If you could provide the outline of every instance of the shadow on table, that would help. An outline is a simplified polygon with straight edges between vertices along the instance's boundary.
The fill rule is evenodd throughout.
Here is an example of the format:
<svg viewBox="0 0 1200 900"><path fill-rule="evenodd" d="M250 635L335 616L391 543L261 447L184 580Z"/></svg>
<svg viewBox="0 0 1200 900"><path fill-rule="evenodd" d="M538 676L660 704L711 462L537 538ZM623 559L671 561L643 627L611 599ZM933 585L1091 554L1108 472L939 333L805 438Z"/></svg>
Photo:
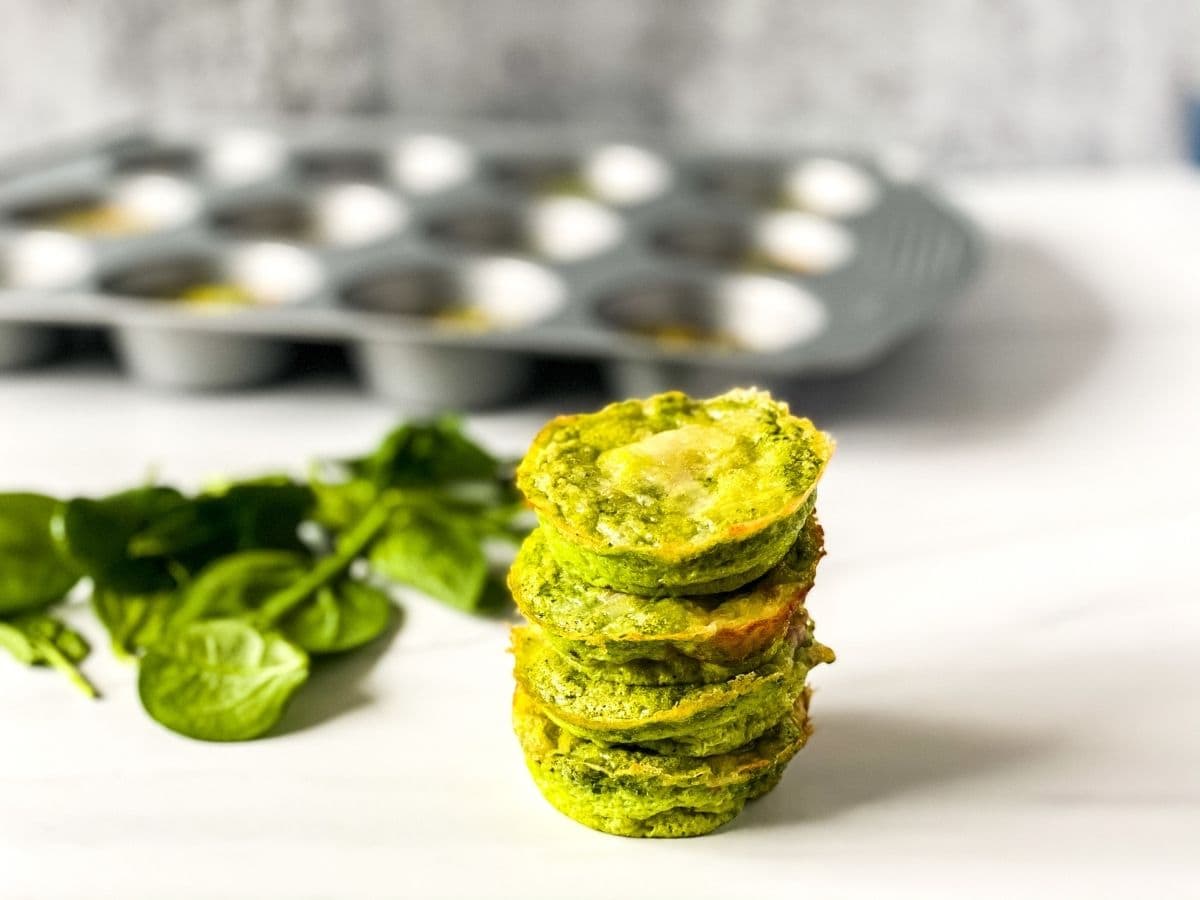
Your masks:
<svg viewBox="0 0 1200 900"><path fill-rule="evenodd" d="M995 241L982 279L970 290L960 306L947 312L946 321L904 343L873 367L846 377L790 384L785 390L794 408L831 427L859 420L874 423L893 421L919 427L975 428L987 433L1024 423L1053 407L1057 398L1083 380L1101 359L1112 336L1112 325L1089 287L1064 264L1036 245L1027 242Z"/></svg>
<svg viewBox="0 0 1200 900"><path fill-rule="evenodd" d="M382 656L387 652L402 627L405 615L402 607L397 606L391 624L385 633L365 647L343 654L313 659L309 680L296 694L279 726L272 734L279 736L292 733L322 724L341 715L367 705L371 702L371 695L363 688L362 683Z"/></svg>
<svg viewBox="0 0 1200 900"><path fill-rule="evenodd" d="M748 806L740 821L745 827L768 826L832 818L856 808L884 801L911 792L979 777L1028 762L1049 752L1049 745L1030 738L984 731L951 722L880 713L835 711L817 716L817 732L808 747L802 751L782 784L768 796Z"/></svg>

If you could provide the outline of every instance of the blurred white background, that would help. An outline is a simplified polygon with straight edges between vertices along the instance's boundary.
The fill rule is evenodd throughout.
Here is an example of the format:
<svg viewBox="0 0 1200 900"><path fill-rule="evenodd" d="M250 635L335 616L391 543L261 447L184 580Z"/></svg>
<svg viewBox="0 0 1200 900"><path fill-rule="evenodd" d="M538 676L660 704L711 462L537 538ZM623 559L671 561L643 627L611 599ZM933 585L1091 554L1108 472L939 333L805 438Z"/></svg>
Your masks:
<svg viewBox="0 0 1200 900"><path fill-rule="evenodd" d="M1189 89L1200 84L1200 5L1186 0L948 0L820 2L787 0L703 0L653 4L635 0L361 0L212 0L203 3L144 0L3 0L0 34L0 147L35 135L110 120L114 115L191 108L463 114L545 119L571 118L685 128L728 135L860 140L916 146L937 165L990 166L1019 163L1138 162L1179 158L1185 153L1184 108Z"/></svg>

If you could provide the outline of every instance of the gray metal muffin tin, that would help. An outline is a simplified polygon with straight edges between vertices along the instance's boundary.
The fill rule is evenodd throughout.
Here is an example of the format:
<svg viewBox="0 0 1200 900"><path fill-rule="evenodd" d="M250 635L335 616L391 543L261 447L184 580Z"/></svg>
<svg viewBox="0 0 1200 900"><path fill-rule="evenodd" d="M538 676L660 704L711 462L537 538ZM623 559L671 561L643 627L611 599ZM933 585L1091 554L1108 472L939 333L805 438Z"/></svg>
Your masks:
<svg viewBox="0 0 1200 900"><path fill-rule="evenodd" d="M979 243L971 226L924 185L893 181L868 157L790 148L722 149L642 136L599 136L561 129L393 122L260 122L240 126L194 122L152 125L13 174L0 181L0 369L29 365L53 356L62 328L97 327L110 331L119 356L134 377L156 385L184 389L231 388L283 374L294 342L343 342L371 388L413 406L475 406L504 401L523 389L539 357L598 359L618 394L642 394L673 387L700 392L861 369L932 317L967 282L979 263ZM139 233L84 236L53 216L81 198L107 204ZM245 305L168 300L191 285L231 283L264 301Z"/></svg>

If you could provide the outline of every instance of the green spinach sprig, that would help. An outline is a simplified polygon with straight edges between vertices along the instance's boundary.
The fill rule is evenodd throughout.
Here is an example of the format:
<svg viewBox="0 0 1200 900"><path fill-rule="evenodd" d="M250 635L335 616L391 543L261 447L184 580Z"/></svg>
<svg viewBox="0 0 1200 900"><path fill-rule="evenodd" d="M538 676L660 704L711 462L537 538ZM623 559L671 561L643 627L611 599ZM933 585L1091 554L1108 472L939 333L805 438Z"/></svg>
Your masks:
<svg viewBox="0 0 1200 900"><path fill-rule="evenodd" d="M489 544L516 545L528 531L529 523L511 476L511 467L468 439L455 418L445 417L432 422L404 425L391 432L370 455L315 467L311 481L317 500L315 519L335 531L358 518L369 505L383 500L390 510L388 520L366 554L373 572L389 582L411 586L454 607L471 612L490 612L507 601L506 589L492 574L488 554Z"/></svg>
<svg viewBox="0 0 1200 900"><path fill-rule="evenodd" d="M310 657L351 652L386 632L395 612L388 584L408 585L464 611L489 611L508 597L489 566L489 545L496 540L511 544L527 530L508 466L468 438L454 418L400 425L366 456L314 466L308 484L280 476L231 483L191 496L167 486L143 486L106 497L59 500L35 494L0 494L0 646L27 665L52 665L88 694L96 692L77 667L89 651L82 636L46 613L80 583L89 585L91 609L108 633L115 655L138 664L138 693L151 717L179 733L211 741L254 739L272 729L309 675Z"/></svg>

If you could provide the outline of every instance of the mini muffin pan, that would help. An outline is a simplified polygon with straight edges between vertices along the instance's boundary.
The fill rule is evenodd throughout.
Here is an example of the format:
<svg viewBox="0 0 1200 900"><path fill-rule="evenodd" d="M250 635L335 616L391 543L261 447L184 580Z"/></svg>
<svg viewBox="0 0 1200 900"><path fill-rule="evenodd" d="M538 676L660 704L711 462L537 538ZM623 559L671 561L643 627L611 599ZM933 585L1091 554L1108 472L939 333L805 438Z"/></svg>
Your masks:
<svg viewBox="0 0 1200 900"><path fill-rule="evenodd" d="M232 388L283 375L296 342L342 342L370 387L411 406L474 406L502 402L523 389L540 357L597 359L620 394L646 394L669 388L711 393L737 384L771 385L862 368L933 317L964 286L979 264L979 243L972 227L925 185L895 182L868 157L799 148L718 149L643 135L598 136L548 127L376 122L159 123L10 174L0 183L0 367L20 367L53 357L62 328L106 328L127 370L146 383L181 389Z"/></svg>

